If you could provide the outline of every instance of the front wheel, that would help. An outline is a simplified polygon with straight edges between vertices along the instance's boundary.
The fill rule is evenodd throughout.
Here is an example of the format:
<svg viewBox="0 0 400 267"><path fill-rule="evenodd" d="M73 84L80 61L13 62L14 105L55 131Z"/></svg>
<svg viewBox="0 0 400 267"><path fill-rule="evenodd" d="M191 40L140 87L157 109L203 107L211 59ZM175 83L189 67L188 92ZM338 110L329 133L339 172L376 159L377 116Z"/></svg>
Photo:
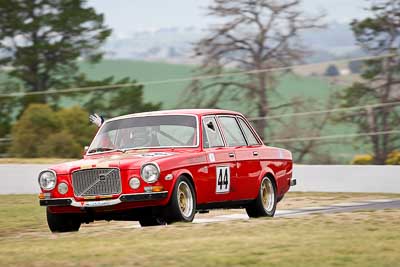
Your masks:
<svg viewBox="0 0 400 267"><path fill-rule="evenodd" d="M194 218L196 210L196 198L194 189L192 184L189 179L184 176L180 176L176 182L174 188L171 198L170 202L167 207L166 212L166 217L168 222L171 223L180 221L187 222L192 222Z"/></svg>
<svg viewBox="0 0 400 267"><path fill-rule="evenodd" d="M249 217L257 218L258 217L273 217L275 213L276 209L277 201L276 188L275 184L272 179L273 178L268 177L264 177L260 185L260 189L257 198L250 204L246 207L246 211Z"/></svg>
<svg viewBox="0 0 400 267"><path fill-rule="evenodd" d="M71 232L78 231L81 225L81 219L79 215L77 214L63 214L51 213L48 207L46 211L47 215L47 220L49 228L53 233L56 232Z"/></svg>

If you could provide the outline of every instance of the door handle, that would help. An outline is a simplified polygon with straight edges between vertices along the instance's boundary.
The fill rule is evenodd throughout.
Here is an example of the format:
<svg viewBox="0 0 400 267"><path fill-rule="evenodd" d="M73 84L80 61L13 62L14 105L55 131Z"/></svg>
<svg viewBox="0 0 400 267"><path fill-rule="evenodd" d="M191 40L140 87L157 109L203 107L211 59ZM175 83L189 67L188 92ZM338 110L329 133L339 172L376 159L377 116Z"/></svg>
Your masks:
<svg viewBox="0 0 400 267"><path fill-rule="evenodd" d="M234 153L229 153L229 157L233 158L235 155Z"/></svg>
<svg viewBox="0 0 400 267"><path fill-rule="evenodd" d="M253 151L253 156L258 156L258 152L257 151Z"/></svg>

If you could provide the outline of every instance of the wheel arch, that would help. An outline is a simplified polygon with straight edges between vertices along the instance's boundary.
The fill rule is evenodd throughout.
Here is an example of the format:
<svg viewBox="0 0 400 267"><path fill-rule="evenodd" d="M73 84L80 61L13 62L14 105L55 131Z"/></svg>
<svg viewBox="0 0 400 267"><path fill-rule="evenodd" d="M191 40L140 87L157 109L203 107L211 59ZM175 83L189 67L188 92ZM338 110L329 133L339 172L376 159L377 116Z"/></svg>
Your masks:
<svg viewBox="0 0 400 267"><path fill-rule="evenodd" d="M277 182L275 177L272 173L268 172L264 177L266 177L270 178L275 187L276 191L277 189Z"/></svg>
<svg viewBox="0 0 400 267"><path fill-rule="evenodd" d="M186 177L191 183L193 187L196 198L196 204L197 202L197 196L198 196L197 192L197 188L192 174L189 170L185 169L179 169L181 170L174 171L173 174L174 176L173 183L171 188L174 188L179 177L182 176ZM172 195L169 195L169 200L171 196ZM172 192L174 190L171 190L171 194Z"/></svg>
<svg viewBox="0 0 400 267"><path fill-rule="evenodd" d="M271 168L267 167L268 168L265 168L259 177L258 181L257 188L260 188L261 183L264 177L269 177L273 183L275 187L277 194L279 193L278 186L276 178L275 173Z"/></svg>
<svg viewBox="0 0 400 267"><path fill-rule="evenodd" d="M275 172L270 168L268 167L266 168L262 171L260 176L259 177L258 182L258 186L260 185L263 178L267 176L272 179L272 180L275 184L275 186L277 186L277 182L275 176Z"/></svg>

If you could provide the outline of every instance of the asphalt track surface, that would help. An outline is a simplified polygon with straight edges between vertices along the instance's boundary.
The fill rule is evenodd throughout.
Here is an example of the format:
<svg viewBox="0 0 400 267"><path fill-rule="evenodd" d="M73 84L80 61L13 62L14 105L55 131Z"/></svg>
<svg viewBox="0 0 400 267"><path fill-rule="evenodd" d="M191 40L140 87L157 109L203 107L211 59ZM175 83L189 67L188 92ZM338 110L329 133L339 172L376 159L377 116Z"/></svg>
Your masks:
<svg viewBox="0 0 400 267"><path fill-rule="evenodd" d="M308 207L299 209L287 210L277 210L275 216L276 217L285 217L304 216L313 214L317 214L338 213L359 211L370 210L400 209L400 199L379 199L377 200L373 200L356 202L352 202L335 204L327 206L313 207ZM195 218L194 223L207 223L227 221L236 220L245 220L250 218L245 214L241 214L237 214L221 215L209 218Z"/></svg>
<svg viewBox="0 0 400 267"><path fill-rule="evenodd" d="M275 216L279 218L302 217L314 214L344 213L360 211L369 211L389 209L400 209L400 199L378 199L376 200L372 200L356 202L340 203L331 205L316 207L317 206L290 210L277 210ZM234 221L249 220L249 218L242 209L240 213L232 214L224 214L213 216L195 216L193 223L198 224L203 224ZM135 229L141 227L138 222L124 222L114 222L107 225L108 229ZM89 233L95 231L104 231L104 225L95 224L83 225L80 231L82 233Z"/></svg>

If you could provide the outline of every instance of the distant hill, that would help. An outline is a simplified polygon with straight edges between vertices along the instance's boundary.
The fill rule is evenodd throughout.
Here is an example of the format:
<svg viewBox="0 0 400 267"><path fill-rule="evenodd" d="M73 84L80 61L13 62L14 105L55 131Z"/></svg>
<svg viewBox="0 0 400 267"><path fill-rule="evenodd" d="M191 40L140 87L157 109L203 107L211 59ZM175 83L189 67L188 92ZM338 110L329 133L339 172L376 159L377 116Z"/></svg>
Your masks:
<svg viewBox="0 0 400 267"><path fill-rule="evenodd" d="M114 59L129 59L151 61L163 61L177 63L196 63L199 59L191 58L192 54L193 43L204 37L207 32L206 30L194 27L180 28L174 27L172 28L162 28L145 31L138 31L133 33L129 36L120 37L112 36L106 43L103 48L106 52L107 58ZM313 51L313 56L305 58L307 62L318 62L333 59L347 55L359 50L357 46L352 32L348 24L332 21L327 23L327 27L323 29L312 29L305 31L300 34L300 38L305 47Z"/></svg>

